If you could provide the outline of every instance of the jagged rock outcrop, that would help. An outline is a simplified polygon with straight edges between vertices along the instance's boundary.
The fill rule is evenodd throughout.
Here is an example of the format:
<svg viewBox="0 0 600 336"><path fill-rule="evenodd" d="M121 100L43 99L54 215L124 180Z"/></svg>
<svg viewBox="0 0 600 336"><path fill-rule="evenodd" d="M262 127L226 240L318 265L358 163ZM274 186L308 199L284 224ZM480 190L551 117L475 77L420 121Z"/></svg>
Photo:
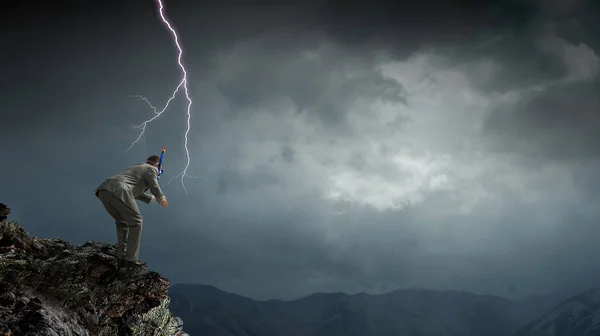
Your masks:
<svg viewBox="0 0 600 336"><path fill-rule="evenodd" d="M0 204L0 221L6 220L7 219L11 209L6 206L5 204L1 203Z"/></svg>
<svg viewBox="0 0 600 336"><path fill-rule="evenodd" d="M41 239L29 237L21 226L3 219L0 223L0 335L17 335L21 336L36 335L85 336L89 335L110 336L124 335L155 336L184 336L181 319L175 317L169 312L168 280L142 266L120 267L114 254L114 247L103 243L89 242L81 246L72 246L61 239Z"/></svg>

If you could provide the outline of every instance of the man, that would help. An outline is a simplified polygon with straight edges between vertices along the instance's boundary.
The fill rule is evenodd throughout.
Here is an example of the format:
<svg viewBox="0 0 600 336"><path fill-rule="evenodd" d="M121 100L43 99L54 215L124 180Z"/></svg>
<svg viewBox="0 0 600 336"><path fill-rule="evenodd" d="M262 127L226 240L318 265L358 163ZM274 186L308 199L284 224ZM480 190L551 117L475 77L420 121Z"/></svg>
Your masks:
<svg viewBox="0 0 600 336"><path fill-rule="evenodd" d="M117 258L129 264L143 264L138 261L142 223L142 218L136 200L139 200L147 204L155 200L166 208L168 203L158 183L158 166L160 158L154 155L149 157L145 163L135 165L105 180L95 191L96 196L100 199L106 210L115 221L117 229ZM149 188L152 194L144 193Z"/></svg>

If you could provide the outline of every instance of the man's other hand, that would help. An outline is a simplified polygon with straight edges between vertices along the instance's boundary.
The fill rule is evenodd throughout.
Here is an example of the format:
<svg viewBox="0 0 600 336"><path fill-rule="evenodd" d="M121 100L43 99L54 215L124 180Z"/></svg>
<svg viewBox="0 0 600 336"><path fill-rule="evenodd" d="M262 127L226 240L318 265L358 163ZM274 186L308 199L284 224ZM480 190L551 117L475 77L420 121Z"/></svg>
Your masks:
<svg viewBox="0 0 600 336"><path fill-rule="evenodd" d="M167 206L168 208L168 203L166 198L167 197L163 196L160 203L161 205L162 206L166 208Z"/></svg>

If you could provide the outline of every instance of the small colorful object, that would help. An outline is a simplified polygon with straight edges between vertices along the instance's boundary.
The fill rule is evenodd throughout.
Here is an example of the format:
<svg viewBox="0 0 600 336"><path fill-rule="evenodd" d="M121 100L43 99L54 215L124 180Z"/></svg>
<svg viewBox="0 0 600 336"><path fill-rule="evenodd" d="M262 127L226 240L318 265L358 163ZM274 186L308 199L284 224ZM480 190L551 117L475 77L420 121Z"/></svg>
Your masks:
<svg viewBox="0 0 600 336"><path fill-rule="evenodd" d="M160 177L163 173L163 168L162 170L163 162L163 158L166 150L166 146L165 148L163 148L161 153L159 162L158 167L158 175L157 179L160 179Z"/></svg>

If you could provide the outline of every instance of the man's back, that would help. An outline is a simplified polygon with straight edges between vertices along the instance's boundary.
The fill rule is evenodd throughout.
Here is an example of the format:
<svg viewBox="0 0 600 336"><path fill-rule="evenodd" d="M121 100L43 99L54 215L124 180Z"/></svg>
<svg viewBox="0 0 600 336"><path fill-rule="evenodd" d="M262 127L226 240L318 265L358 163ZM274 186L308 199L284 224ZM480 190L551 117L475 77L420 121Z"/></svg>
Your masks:
<svg viewBox="0 0 600 336"><path fill-rule="evenodd" d="M147 186L145 182L144 175L149 173L150 170L155 170L157 169L146 163L142 163L130 167L108 178L110 180L116 180L125 184L133 188L139 186L143 186L147 188Z"/></svg>
<svg viewBox="0 0 600 336"><path fill-rule="evenodd" d="M135 209L138 207L134 205L136 200L149 188L158 201L164 196L157 181L158 173L156 167L146 163L142 163L130 167L117 174L112 176L107 179L96 189L96 193L100 190L107 190L111 192L118 198Z"/></svg>

